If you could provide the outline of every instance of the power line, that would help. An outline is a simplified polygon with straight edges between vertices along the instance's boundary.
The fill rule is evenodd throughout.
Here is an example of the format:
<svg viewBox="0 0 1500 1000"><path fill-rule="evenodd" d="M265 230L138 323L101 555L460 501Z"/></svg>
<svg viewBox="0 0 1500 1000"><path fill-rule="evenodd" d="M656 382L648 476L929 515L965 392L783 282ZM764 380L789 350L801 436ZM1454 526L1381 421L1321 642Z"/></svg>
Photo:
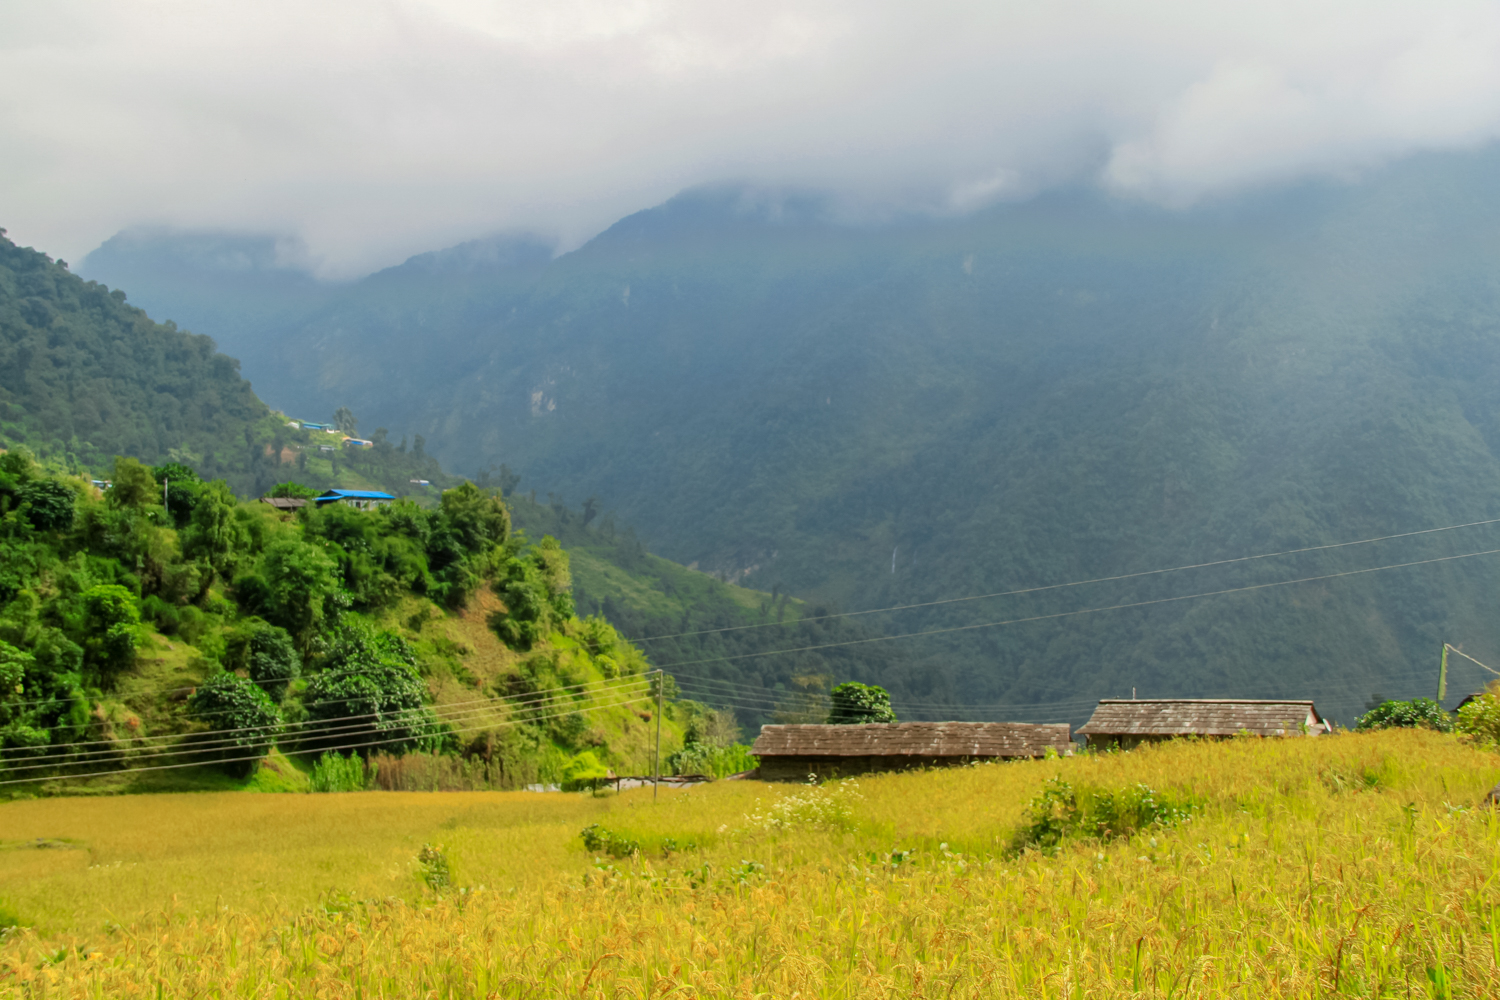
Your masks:
<svg viewBox="0 0 1500 1000"><path fill-rule="evenodd" d="M1500 523L1499 518L1327 544L1179 566L999 592L857 611L825 614L775 622L765 622L635 638L628 641L642 642L798 624L818 621L908 610L1041 592L1219 566L1360 545Z"/></svg>
<svg viewBox="0 0 1500 1000"><path fill-rule="evenodd" d="M483 705L499 708L513 708L523 710L534 704L549 701L559 693L572 692L575 697L596 692L582 689L594 688L603 692L643 682L643 678L631 677L563 686L531 692L503 701L487 698L477 699L440 706L424 705L414 709L400 709L390 713L377 712L281 724L289 727L324 724L354 719L374 718L433 709L449 710L461 707ZM191 736L214 735L267 728L262 725L237 729L206 730L195 733L175 733L133 738L132 742L138 744L147 741L163 741ZM120 749L121 740L92 740L47 745L46 754L53 754L60 749L87 746L101 746ZM304 704L305 709L369 699L369 694L346 698L324 699ZM227 709L204 713L200 716L222 715L236 710ZM26 748L4 748L0 753L23 753ZM24 759L36 759L32 756Z"/></svg>
<svg viewBox="0 0 1500 1000"><path fill-rule="evenodd" d="M0 785L9 785L45 781L104 776L117 776L149 771L209 766L262 759L265 754L255 754L249 756L211 760L115 769L84 773L38 776L25 778L0 780ZM322 752L336 752L408 741L411 736L403 735L388 738L324 748L320 748ZM653 700L650 694L622 702L583 710L580 714L608 708L615 708ZM480 731L495 728L488 725L451 730L455 734ZM275 745L274 741L246 745L246 749L260 748L265 749ZM497 725L517 725L526 720L501 722ZM542 718L560 717L572 713L563 712Z"/></svg>
<svg viewBox="0 0 1500 1000"><path fill-rule="evenodd" d="M1388 570L1453 561L1481 556L1500 554L1500 548L1481 551L1296 579L1114 605L990 622L820 644L786 649L737 654L662 665L660 669L669 670L690 666L866 644L1041 621L1197 599L1366 574Z"/></svg>

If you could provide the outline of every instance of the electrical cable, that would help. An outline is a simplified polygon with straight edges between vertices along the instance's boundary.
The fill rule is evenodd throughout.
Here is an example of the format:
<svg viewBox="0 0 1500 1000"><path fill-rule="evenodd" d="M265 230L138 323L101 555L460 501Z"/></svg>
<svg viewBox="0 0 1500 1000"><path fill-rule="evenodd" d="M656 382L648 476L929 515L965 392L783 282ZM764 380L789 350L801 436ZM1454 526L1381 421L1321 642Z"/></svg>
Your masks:
<svg viewBox="0 0 1500 1000"><path fill-rule="evenodd" d="M1149 606L1327 580L1490 555L1500 554L1500 548L1336 573L1142 601L982 623L811 645L787 649L738 654L660 665L657 669L676 670L682 667L804 652L997 627Z"/></svg>
<svg viewBox="0 0 1500 1000"><path fill-rule="evenodd" d="M506 701L484 698L438 706L423 705L412 709L399 709L389 713L377 712L315 720L306 720L281 724L286 727L321 725L349 720L388 717L434 709L446 711L467 706L485 706L489 708L510 708L525 711L532 705L549 702L558 692L573 692L575 696L609 692L642 682L645 678L631 677L540 690ZM206 730L195 733L177 733L135 738L133 742L163 741L196 736L221 735L248 730L266 729L263 725L233 729ZM56 755L56 751L85 746L104 746L118 751L121 742L117 740L94 740L48 745L45 755ZM368 696L350 698L330 699L308 703L307 708L362 700ZM1 752L23 753L24 748L9 748ZM577 690L597 686L595 691ZM33 760L38 759L33 755L22 759ZM204 714L224 714L224 711Z"/></svg>
<svg viewBox="0 0 1500 1000"><path fill-rule="evenodd" d="M142 767L113 769L80 774L52 775L15 779L0 780L0 785L9 785L45 781L104 776L117 776L148 771L155 771L188 767L214 766L222 764L258 760L265 754L256 754L251 756L163 765L150 765ZM409 734L385 739L321 748L320 752L335 752L400 742L411 739ZM578 714L586 714L592 711L654 701L654 696L646 696L619 703L583 710ZM487 725L454 730L454 734L488 730L495 727ZM251 744L246 749L259 747L268 748L276 744L272 742ZM564 712L545 718L560 717L572 712ZM515 725L521 722L506 722L501 725Z"/></svg>
<svg viewBox="0 0 1500 1000"><path fill-rule="evenodd" d="M1500 523L1498 518L1356 540L1305 547L1179 566L999 592L857 611L811 616L785 621L756 623L635 638L627 641L643 642L763 628L907 610L1041 592L1239 563L1360 545Z"/></svg>

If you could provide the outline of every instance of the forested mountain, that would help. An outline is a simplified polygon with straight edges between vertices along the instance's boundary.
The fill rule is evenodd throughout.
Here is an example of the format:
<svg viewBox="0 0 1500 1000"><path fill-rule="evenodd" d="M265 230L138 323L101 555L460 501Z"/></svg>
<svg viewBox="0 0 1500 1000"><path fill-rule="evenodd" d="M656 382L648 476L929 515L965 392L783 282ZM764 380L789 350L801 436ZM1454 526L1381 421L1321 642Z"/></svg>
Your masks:
<svg viewBox="0 0 1500 1000"><path fill-rule="evenodd" d="M859 226L837 223L819 197L769 198L738 189L695 191L633 216L553 262L502 260L487 268L399 267L356 283L299 319L257 332L274 357L250 373L278 405L331 397L388 425L420 429L451 468L474 471L505 461L532 487L574 500L595 496L662 554L766 591L774 588L845 610L930 602L1483 520L1500 509L1500 225L1500 155L1493 151L1414 158L1354 182L1308 184L1182 212L1116 202L1090 191L1060 192L954 219L912 218ZM921 663L919 693L960 713L1079 717L1091 697L1121 694L1311 696L1345 722L1375 694L1429 694L1440 640L1500 660L1496 558L1483 557L1252 592L894 641ZM1489 527L999 599L940 605L867 619L894 634L1052 615L1500 548Z"/></svg>

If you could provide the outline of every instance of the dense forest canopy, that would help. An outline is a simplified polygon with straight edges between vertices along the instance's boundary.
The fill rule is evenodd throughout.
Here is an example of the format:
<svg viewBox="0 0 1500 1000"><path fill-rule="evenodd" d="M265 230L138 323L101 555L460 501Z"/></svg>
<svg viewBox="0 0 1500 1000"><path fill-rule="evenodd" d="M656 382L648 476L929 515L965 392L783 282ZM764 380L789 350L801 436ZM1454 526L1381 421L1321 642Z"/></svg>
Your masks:
<svg viewBox="0 0 1500 1000"><path fill-rule="evenodd" d="M481 268L399 267L356 283L296 321L261 328L256 378L279 401L337 395L383 422L422 429L451 467L478 471L504 461L532 487L573 500L597 496L658 553L766 591L788 592L840 610L917 604L1488 519L1500 498L1500 293L1496 151L1417 157L1350 183L1310 183L1178 213L1067 191L958 218L851 227L835 222L818 197L772 200L735 189L691 192L628 219L549 265L506 259ZM1376 695L1429 694L1438 643L1457 640L1486 663L1500 659L1496 561L1476 559L1228 597L903 641L928 702L1078 719L1098 695L1309 696L1347 723ZM944 605L864 620L893 634L1048 615L1450 555L1499 545L1491 528L1001 600ZM170 279L152 291L170 315Z"/></svg>

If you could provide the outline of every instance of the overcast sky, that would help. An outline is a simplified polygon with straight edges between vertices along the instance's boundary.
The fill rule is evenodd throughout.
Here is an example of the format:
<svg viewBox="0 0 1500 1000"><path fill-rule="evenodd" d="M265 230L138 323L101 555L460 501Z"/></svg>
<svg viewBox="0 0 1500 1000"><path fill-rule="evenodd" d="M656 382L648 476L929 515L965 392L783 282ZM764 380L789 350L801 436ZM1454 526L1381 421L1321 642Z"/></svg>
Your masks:
<svg viewBox="0 0 1500 1000"><path fill-rule="evenodd" d="M479 0L256 0L252 3L49 0L0 6L0 222L17 241L75 260L125 226L159 225L299 234L328 276L359 274L425 250L507 229L532 228L574 245L622 216L699 182L728 181L830 188L867 211L895 207L957 212L1063 182L1092 181L1129 196L1177 205L1310 174L1345 176L1415 150L1475 146L1500 133L1500 4L1342 0L1038 0L1034 2L650 0L483 2Z"/></svg>

